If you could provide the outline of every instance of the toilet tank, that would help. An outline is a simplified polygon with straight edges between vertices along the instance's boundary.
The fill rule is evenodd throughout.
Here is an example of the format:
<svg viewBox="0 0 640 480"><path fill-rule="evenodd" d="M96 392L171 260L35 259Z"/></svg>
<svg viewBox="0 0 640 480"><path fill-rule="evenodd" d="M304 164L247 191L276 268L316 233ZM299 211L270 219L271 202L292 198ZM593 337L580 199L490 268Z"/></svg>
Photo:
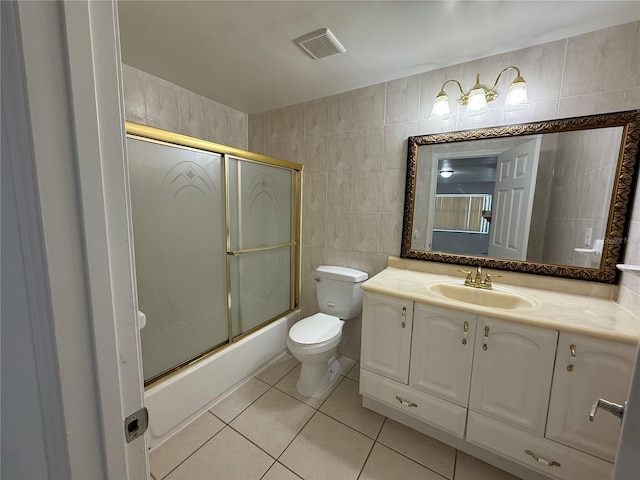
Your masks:
<svg viewBox="0 0 640 480"><path fill-rule="evenodd" d="M317 297L319 307L321 312L330 315L336 316L342 319L348 319L356 317L362 310L363 292L360 285L368 278L368 273L349 268L337 266L321 266L316 269L315 274Z"/></svg>

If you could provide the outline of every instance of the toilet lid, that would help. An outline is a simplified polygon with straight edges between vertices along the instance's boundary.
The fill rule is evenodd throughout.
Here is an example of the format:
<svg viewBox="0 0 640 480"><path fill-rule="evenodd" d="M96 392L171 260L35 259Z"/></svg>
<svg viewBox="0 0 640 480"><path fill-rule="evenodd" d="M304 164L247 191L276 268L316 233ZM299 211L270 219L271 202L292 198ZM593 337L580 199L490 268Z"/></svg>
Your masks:
<svg viewBox="0 0 640 480"><path fill-rule="evenodd" d="M318 313L297 322L290 330L289 335L290 339L299 344L315 344L324 342L330 340L340 333L341 329L342 321L337 317L322 313Z"/></svg>

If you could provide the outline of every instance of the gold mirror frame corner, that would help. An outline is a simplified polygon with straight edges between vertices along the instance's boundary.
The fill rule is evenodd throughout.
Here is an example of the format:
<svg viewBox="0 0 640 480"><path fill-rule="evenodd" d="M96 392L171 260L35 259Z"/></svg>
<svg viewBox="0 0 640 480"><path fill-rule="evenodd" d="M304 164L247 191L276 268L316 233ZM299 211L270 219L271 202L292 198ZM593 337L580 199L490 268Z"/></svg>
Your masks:
<svg viewBox="0 0 640 480"><path fill-rule="evenodd" d="M640 139L640 109L621 112L494 127L482 129L413 136L408 138L408 147L405 200L402 234L401 257L411 259L454 264L480 266L494 269L615 284L620 278L616 266L622 259L628 231L634 190L638 177L638 151ZM546 133L554 133L617 126L623 126L620 154L605 237L605 243L600 268L590 268L501 259L411 249L418 154L418 146L496 138L522 136Z"/></svg>

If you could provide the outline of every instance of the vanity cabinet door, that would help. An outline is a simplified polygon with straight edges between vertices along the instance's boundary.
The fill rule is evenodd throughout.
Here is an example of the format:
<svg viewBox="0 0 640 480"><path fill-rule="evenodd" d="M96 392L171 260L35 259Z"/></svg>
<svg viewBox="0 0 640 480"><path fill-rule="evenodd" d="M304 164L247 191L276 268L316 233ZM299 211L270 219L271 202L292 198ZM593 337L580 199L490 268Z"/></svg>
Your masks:
<svg viewBox="0 0 640 480"><path fill-rule="evenodd" d="M469 391L477 315L415 303L414 310L410 376L409 385L414 388L465 407L468 405Z"/></svg>
<svg viewBox="0 0 640 480"><path fill-rule="evenodd" d="M512 322L507 322L479 316L477 325L469 408L473 410L540 436L544 435L558 332Z"/></svg>
<svg viewBox="0 0 640 480"><path fill-rule="evenodd" d="M636 346L628 345L570 333L562 332L559 338L546 434L548 438L611 462L614 461L621 425L620 419L602 410L597 411L594 422L589 422L589 413L594 401L601 398L623 405L627 398L631 374L635 357Z"/></svg>
<svg viewBox="0 0 640 480"><path fill-rule="evenodd" d="M408 380L411 340L413 307L413 301L371 293L365 291L363 305L361 355L361 368L377 373L391 379L407 384Z"/></svg>

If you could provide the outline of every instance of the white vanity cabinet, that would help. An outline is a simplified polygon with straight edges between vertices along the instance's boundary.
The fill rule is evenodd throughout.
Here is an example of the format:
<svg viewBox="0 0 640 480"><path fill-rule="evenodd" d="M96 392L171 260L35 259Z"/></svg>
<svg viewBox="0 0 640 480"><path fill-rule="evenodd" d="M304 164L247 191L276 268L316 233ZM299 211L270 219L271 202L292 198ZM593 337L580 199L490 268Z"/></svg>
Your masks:
<svg viewBox="0 0 640 480"><path fill-rule="evenodd" d="M413 301L373 293L365 292L363 303L361 348L361 368L403 383L408 383L412 329L413 307Z"/></svg>
<svg viewBox="0 0 640 480"><path fill-rule="evenodd" d="M469 404L469 409L504 422L540 436L544 435L546 417L552 378L558 331L478 316L476 334L473 372Z"/></svg>
<svg viewBox="0 0 640 480"><path fill-rule="evenodd" d="M561 332L559 338L546 434L547 438L601 458L610 462L614 461L621 424L619 419L605 411L598 411L593 422L589 421L588 415L593 404L599 397L623 405L626 399L635 355L636 346L613 342L577 334Z"/></svg>
<svg viewBox="0 0 640 480"><path fill-rule="evenodd" d="M468 404L477 315L435 307L416 302L414 307L412 344L409 381L409 386L464 407Z"/></svg>

